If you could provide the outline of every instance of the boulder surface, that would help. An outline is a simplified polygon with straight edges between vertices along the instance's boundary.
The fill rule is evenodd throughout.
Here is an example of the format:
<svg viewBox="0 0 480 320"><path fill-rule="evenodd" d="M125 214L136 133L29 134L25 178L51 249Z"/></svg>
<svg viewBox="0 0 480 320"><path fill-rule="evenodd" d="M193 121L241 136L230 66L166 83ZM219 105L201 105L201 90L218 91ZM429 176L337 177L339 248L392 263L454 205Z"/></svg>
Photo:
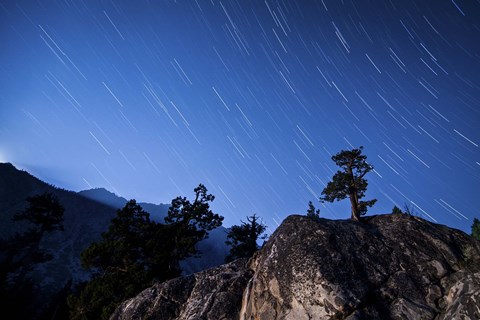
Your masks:
<svg viewBox="0 0 480 320"><path fill-rule="evenodd" d="M289 216L275 232L261 250L250 261L240 260L189 276L154 285L121 305L112 315L112 319L238 319L244 320L263 319L301 320L309 319L480 319L480 243L461 231L426 221L421 218L400 214L365 217L362 222L343 220L311 219L304 216Z"/></svg>
<svg viewBox="0 0 480 320"><path fill-rule="evenodd" d="M231 263L196 273L192 275L181 277L162 283L156 284L145 290L135 297L122 303L110 318L127 320L144 319L201 319L210 320L237 319L239 315L243 292L252 275L251 271L246 267L247 259L239 259Z"/></svg>

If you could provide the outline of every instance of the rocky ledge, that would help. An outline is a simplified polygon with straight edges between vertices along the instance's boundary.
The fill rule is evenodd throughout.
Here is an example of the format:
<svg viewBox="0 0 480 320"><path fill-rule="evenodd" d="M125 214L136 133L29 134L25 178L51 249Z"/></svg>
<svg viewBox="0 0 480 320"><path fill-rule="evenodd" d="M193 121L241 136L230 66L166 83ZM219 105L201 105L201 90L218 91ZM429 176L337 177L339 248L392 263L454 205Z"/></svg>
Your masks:
<svg viewBox="0 0 480 320"><path fill-rule="evenodd" d="M461 231L428 222L420 218L399 214L366 217L362 222L320 219L316 221L304 216L291 216L286 219L260 251L250 261L240 260L192 275L157 284L124 303L116 310L110 319L267 319L351 319L480 319L480 243Z"/></svg>

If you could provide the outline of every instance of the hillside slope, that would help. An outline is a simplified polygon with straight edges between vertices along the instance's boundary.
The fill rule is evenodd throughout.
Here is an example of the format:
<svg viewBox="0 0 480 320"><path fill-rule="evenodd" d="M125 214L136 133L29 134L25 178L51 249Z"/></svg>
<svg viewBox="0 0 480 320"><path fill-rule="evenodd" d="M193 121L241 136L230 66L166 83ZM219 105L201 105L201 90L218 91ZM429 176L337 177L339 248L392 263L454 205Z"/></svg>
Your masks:
<svg viewBox="0 0 480 320"><path fill-rule="evenodd" d="M116 215L116 210L124 206L127 200L104 189L95 189L83 191L79 193L58 188L44 182L25 171L19 170L9 163L0 163L0 229L0 239L6 239L17 233L23 233L29 226L25 223L11 220L14 214L24 209L27 204L26 197L48 192L55 194L65 209L64 218L64 232L58 231L45 235L41 243L40 247L52 255L53 259L44 263L37 264L29 275L33 279L36 290L33 294L36 301L28 301L33 309L45 307L58 292L71 280L74 285L89 278L89 274L81 266L79 254L93 242L99 240L101 233L107 230L111 220ZM181 262L185 274L196 272L223 263L225 257L228 252L228 248L225 244L226 236L226 229L221 227L212 231L210 237L199 243L199 250L205 253L202 257L196 258L192 257ZM167 213L169 205L161 204L139 203L143 208L152 215L153 219L162 222Z"/></svg>
<svg viewBox="0 0 480 320"><path fill-rule="evenodd" d="M37 266L35 270L35 276L48 291L55 290L59 286L63 286L71 277L74 282L82 280L87 274L80 267L80 254L91 242L99 239L100 235L107 228L117 209L83 197L74 192L57 188L44 182L24 171L16 169L13 165L1 163L0 168L0 216L2 220L0 232L0 238L7 238L17 232L22 233L28 225L10 220L15 213L24 209L27 204L26 197L48 192L55 194L65 209L64 218L65 231L61 232L57 231L46 235L41 244L42 248L53 254L54 259L46 263ZM54 288L50 288L52 283L58 283Z"/></svg>

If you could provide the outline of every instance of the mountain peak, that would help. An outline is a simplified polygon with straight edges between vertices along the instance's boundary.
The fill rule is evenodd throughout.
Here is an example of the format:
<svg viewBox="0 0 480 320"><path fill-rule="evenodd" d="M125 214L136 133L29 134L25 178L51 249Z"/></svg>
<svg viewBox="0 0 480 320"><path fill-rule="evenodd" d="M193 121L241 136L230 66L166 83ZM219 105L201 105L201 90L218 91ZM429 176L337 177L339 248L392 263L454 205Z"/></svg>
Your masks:
<svg viewBox="0 0 480 320"><path fill-rule="evenodd" d="M97 188L88 189L77 192L80 194L98 194L111 196L118 197L116 194L110 191L105 188L101 187L97 187Z"/></svg>
<svg viewBox="0 0 480 320"><path fill-rule="evenodd" d="M14 174L28 174L30 177L30 174L23 170L21 170L15 167L16 166L9 162L1 163L0 161L0 172L2 175L9 174L9 175Z"/></svg>
<svg viewBox="0 0 480 320"><path fill-rule="evenodd" d="M116 209L123 207L127 201L125 198L121 197L110 191L102 187L96 188L85 190L78 192L79 195L86 198L105 204Z"/></svg>
<svg viewBox="0 0 480 320"><path fill-rule="evenodd" d="M112 192L103 187L95 187L97 188L88 189L80 191L79 193L84 192L100 192L114 195L116 194Z"/></svg>
<svg viewBox="0 0 480 320"><path fill-rule="evenodd" d="M8 162L0 162L0 168L4 167L6 168L10 167L11 169L12 167L15 168L15 167L12 163Z"/></svg>

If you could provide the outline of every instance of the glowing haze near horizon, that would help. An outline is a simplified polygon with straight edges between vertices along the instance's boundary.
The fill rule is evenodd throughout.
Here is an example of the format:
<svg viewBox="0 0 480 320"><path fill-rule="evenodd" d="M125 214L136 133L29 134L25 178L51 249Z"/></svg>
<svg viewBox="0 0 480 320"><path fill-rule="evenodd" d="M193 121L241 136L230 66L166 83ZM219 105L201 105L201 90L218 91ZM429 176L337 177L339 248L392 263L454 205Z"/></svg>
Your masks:
<svg viewBox="0 0 480 320"><path fill-rule="evenodd" d="M319 204L318 196L337 168L330 158L338 150L361 146L376 170L366 175L369 185L366 199L374 197L379 201L368 214L389 213L395 204L402 208L406 202L422 217L468 231L474 217L480 217L477 201L480 183L480 0L390 1L208 1L3 1L0 5L1 44L0 51L0 160L12 163L57 186L75 190L103 187L123 197L163 204L180 194L192 198L193 188L203 182L216 197L212 208L225 217L225 225L237 224L244 217L257 212L272 229L289 214L306 212L308 201L313 201L325 218L349 218L348 200L335 204Z"/></svg>

